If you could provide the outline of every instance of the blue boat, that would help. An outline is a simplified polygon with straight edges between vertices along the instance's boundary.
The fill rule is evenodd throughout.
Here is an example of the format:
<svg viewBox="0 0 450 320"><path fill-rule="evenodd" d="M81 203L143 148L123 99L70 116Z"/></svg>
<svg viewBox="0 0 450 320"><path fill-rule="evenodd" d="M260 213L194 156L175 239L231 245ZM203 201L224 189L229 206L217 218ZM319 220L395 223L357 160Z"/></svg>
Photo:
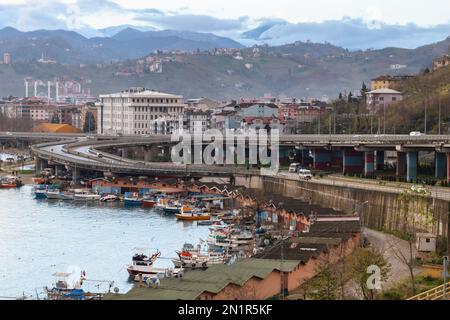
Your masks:
<svg viewBox="0 0 450 320"><path fill-rule="evenodd" d="M46 185L36 185L34 188L35 199L45 199L47 198L46 194L47 190Z"/></svg>
<svg viewBox="0 0 450 320"><path fill-rule="evenodd" d="M139 194L138 193L130 192L126 192L124 196L124 205L127 206L141 206L143 202L143 198L139 198Z"/></svg>

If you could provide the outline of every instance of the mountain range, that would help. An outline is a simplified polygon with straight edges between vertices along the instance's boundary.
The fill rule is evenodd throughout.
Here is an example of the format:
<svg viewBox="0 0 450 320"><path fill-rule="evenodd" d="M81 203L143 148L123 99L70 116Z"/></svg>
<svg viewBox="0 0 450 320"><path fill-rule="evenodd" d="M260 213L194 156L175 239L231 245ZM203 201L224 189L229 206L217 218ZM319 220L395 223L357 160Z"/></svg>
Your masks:
<svg viewBox="0 0 450 320"><path fill-rule="evenodd" d="M113 28L108 28L101 30L106 36L87 38L73 31L63 30L41 30L22 32L11 27L7 27L0 30L0 52L10 52L15 61L22 61L37 60L43 55L64 64L85 64L102 63L130 59L135 59L146 55L155 50L179 50L184 51L207 50L219 47L243 48L242 44L228 38L217 36L213 34L184 31L166 30L159 31L146 28L139 30L126 25Z"/></svg>
<svg viewBox="0 0 450 320"><path fill-rule="evenodd" d="M158 90L180 94L188 98L206 96L217 99L226 99L244 97L252 98L267 94L306 97L337 96L340 91L359 90L363 81L367 84L371 78L384 74L398 75L418 73L431 65L432 60L449 52L450 38L412 49L390 47L374 50L352 50L329 43L316 43L309 41L300 41L278 46L262 45L255 47L245 47L233 40L209 34L183 31L170 31L140 30L125 26L119 29L102 30L105 34L109 32L111 36L88 38L71 31L57 30L53 31L43 30L24 32L11 28L0 29L0 53L7 51L12 54L13 64L0 66L0 95L24 95L23 78L28 77L45 81L60 78L80 80L90 87L93 95L117 91L132 86L142 86ZM240 48L240 56L228 55L186 54L182 55L160 54L156 57L153 53L150 57L164 60L161 74L150 72L148 65L141 66L143 59L155 50L170 50L174 49L190 51L217 47ZM47 57L58 60L58 64L43 64L36 61L43 52ZM262 29L246 36L260 37L264 33Z"/></svg>

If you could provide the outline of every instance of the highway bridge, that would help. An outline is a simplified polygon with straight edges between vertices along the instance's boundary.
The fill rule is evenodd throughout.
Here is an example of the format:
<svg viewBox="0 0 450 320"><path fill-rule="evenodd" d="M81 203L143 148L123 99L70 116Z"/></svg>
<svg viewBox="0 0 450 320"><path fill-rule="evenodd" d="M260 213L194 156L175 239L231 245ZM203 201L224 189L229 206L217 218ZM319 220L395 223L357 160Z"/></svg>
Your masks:
<svg viewBox="0 0 450 320"><path fill-rule="evenodd" d="M260 170L249 170L236 166L221 166L187 165L168 163L155 163L152 157L158 148L164 148L167 155L172 143L169 135L142 136L91 136L68 134L22 133L0 133L0 139L47 139L52 142L34 145L30 148L38 159L72 168L81 169L129 174L202 175L231 176L237 174L255 174ZM403 176L408 180L415 180L417 176L418 152L426 151L435 153L435 174L437 178L446 178L450 180L450 135L423 135L419 136L399 135L282 135L279 140L280 150L280 156L284 158L289 150L295 150L296 158L300 163L303 157L312 158L312 168L325 170L335 168L341 169L345 173L358 173L369 175L382 168L385 162L384 155L385 151L394 151L397 156L397 176ZM143 161L129 159L127 149L137 147L142 147ZM105 151L110 149L118 150L120 154ZM45 167L46 163L40 162L38 168Z"/></svg>

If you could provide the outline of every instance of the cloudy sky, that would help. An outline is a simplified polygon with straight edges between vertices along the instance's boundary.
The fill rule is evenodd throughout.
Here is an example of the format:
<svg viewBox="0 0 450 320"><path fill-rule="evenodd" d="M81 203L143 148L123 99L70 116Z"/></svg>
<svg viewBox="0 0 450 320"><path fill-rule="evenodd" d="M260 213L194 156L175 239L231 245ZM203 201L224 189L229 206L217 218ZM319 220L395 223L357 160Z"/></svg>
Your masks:
<svg viewBox="0 0 450 320"><path fill-rule="evenodd" d="M408 37L401 44L405 46L414 46L425 41L431 42L440 40L450 35L450 7L447 0L376 0L355 1L351 0L282 0L272 1L250 0L127 0L43 0L39 1L23 0L0 0L0 27L11 26L23 31L39 29L67 29L79 31L87 36L103 35L97 29L126 24L159 29L170 29L211 32L245 42L262 41L277 44L293 40L334 41L340 45L374 47L386 44L381 38L391 36L387 44L399 42L399 37ZM364 43L348 42L349 35L341 35L336 39L336 25L341 33L356 33L356 38L363 38L362 32L370 31L374 38L369 37ZM242 33L262 25L271 26L255 34L243 36Z"/></svg>

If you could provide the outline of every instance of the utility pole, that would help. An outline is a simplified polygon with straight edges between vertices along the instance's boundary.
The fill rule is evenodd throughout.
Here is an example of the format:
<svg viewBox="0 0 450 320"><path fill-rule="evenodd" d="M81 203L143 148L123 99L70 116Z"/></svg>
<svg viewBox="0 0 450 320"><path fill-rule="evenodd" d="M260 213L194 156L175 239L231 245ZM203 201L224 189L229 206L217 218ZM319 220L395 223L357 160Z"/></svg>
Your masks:
<svg viewBox="0 0 450 320"><path fill-rule="evenodd" d="M364 222L365 216L365 207L368 203L368 201L366 201L362 203L360 201L358 204L359 215L360 221L360 247L363 248L364 246L364 230L365 220Z"/></svg>
<svg viewBox="0 0 450 320"><path fill-rule="evenodd" d="M321 109L319 109L318 125L318 135L320 135L321 131Z"/></svg>
<svg viewBox="0 0 450 320"><path fill-rule="evenodd" d="M441 135L441 97L439 94L438 110L438 134Z"/></svg>
<svg viewBox="0 0 450 320"><path fill-rule="evenodd" d="M281 288L280 296L280 300L284 300L285 288L285 283L284 264L284 234L283 229L284 225L282 223L280 233L281 237L280 252L280 290ZM281 209L283 208L283 203L280 202L278 205L278 208Z"/></svg>
<svg viewBox="0 0 450 320"><path fill-rule="evenodd" d="M428 103L428 89L427 91L426 99L425 103L425 107L424 122L424 134L427 134L427 119Z"/></svg>
<svg viewBox="0 0 450 320"><path fill-rule="evenodd" d="M333 133L336 134L336 111L334 107L333 111L334 127Z"/></svg>

